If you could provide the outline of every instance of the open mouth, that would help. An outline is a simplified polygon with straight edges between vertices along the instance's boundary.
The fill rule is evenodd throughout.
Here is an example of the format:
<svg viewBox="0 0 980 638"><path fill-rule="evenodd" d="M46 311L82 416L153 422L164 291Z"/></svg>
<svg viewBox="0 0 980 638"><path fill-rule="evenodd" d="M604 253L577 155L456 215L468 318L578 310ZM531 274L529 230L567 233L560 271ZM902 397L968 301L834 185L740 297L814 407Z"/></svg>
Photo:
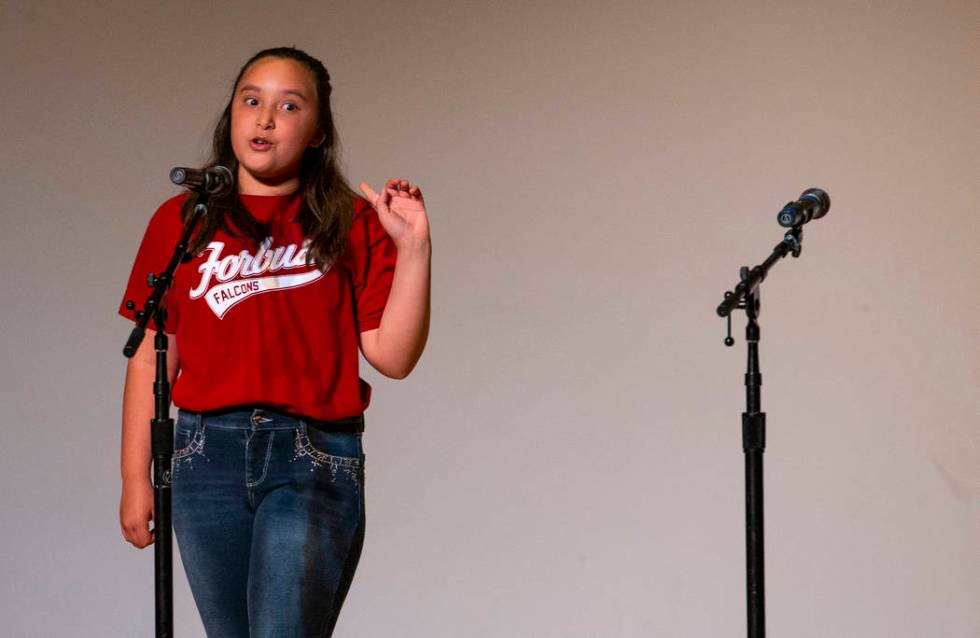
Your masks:
<svg viewBox="0 0 980 638"><path fill-rule="evenodd" d="M264 137L256 137L251 140L253 145L262 147L266 147L271 146L272 143Z"/></svg>

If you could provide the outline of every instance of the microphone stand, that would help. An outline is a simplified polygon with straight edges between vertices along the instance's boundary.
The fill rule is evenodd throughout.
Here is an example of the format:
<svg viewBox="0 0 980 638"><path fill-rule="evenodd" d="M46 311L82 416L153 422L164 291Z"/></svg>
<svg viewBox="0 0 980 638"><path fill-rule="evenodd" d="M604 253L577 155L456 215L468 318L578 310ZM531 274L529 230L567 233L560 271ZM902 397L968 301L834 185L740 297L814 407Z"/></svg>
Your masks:
<svg viewBox="0 0 980 638"><path fill-rule="evenodd" d="M168 378L167 359L169 340L165 331L166 309L162 307L162 300L173 279L174 272L179 264L187 261L187 246L194 230L202 217L206 215L209 193L200 189L196 204L171 258L162 274L149 274L146 284L153 289L142 309L135 313L137 324L133 329L123 350L124 356L131 359L144 339L147 324L153 319L156 332L154 343L156 355L156 374L153 388L155 411L151 424L151 445L154 493L155 623L157 638L171 638L173 634L173 585L172 562L171 481L174 421L170 417L170 386ZM132 300L127 300L126 308L133 310L136 306Z"/></svg>
<svg viewBox="0 0 980 638"><path fill-rule="evenodd" d="M761 393L762 377L759 367L758 345L760 338L758 319L760 309L759 288L773 264L790 253L795 259L801 254L802 224L792 227L763 263L751 269L745 266L740 268L740 281L732 291L725 291L723 302L717 307L717 315L727 318L728 332L724 342L729 347L735 343L731 335L731 312L735 309L744 309L747 315L746 340L748 345L747 370L745 375L746 397L746 411L742 413L742 439L745 458L747 608L748 638L765 638L763 486L763 455L765 447L766 423L765 413L761 412Z"/></svg>

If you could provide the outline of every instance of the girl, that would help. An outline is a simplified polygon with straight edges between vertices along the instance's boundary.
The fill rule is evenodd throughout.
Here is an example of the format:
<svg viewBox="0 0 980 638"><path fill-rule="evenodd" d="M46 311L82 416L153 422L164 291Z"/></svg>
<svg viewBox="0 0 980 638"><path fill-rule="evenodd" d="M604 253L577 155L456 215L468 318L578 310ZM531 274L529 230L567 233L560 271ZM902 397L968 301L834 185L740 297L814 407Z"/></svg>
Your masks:
<svg viewBox="0 0 980 638"><path fill-rule="evenodd" d="M193 259L179 267L165 299L170 345L169 372L177 413L172 474L173 523L185 572L209 637L330 636L359 558L364 532L364 459L360 439L371 388L358 377L358 348L370 364L386 377L405 378L421 356L428 334L431 247L424 201L419 188L400 178L389 180L378 194L364 182L359 185L367 201L351 192L338 167L338 144L329 103L330 77L320 61L294 48L261 50L243 65L214 133L211 165L227 165L236 177L237 191L215 197L188 250ZM153 494L149 471L154 367L153 334L151 330L128 365L123 400L121 528L125 539L140 549L152 543ZM136 258L120 313L134 319L125 302L145 300L147 274L162 272L195 199L182 194L165 202L151 219Z"/></svg>

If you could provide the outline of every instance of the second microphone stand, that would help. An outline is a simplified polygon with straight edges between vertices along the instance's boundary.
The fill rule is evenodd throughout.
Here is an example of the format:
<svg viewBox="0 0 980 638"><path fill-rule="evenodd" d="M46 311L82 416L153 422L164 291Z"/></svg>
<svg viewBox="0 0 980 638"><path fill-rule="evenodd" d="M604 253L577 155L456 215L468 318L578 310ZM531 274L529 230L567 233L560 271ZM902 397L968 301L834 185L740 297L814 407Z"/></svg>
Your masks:
<svg viewBox="0 0 980 638"><path fill-rule="evenodd" d="M748 347L745 381L746 393L746 411L742 413L742 443L745 460L746 550L747 608L748 638L765 638L765 628L763 465L763 456L766 440L766 415L761 410L761 393L762 377L759 366L759 352L760 330L758 320L760 310L759 287L773 265L788 254L798 258L801 252L802 226L796 226L791 229L764 262L754 268L742 267L740 271L740 281L733 291L726 292L724 300L717 308L717 315L728 318L728 333L725 340L726 346L733 346L734 340L731 336L731 310L744 308L747 317L746 340Z"/></svg>

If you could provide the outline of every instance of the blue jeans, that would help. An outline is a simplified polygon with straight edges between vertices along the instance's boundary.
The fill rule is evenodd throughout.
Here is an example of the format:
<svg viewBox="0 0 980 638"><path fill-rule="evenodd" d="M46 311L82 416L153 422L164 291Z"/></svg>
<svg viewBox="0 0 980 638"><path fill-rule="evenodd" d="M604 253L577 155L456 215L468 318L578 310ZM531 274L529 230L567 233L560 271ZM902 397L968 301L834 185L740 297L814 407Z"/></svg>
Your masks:
<svg viewBox="0 0 980 638"><path fill-rule="evenodd" d="M213 638L319 637L331 635L358 562L364 537L364 459L361 443L362 417L321 424L262 409L212 415L179 411L176 425L172 471L173 525L183 565L208 637Z"/></svg>

